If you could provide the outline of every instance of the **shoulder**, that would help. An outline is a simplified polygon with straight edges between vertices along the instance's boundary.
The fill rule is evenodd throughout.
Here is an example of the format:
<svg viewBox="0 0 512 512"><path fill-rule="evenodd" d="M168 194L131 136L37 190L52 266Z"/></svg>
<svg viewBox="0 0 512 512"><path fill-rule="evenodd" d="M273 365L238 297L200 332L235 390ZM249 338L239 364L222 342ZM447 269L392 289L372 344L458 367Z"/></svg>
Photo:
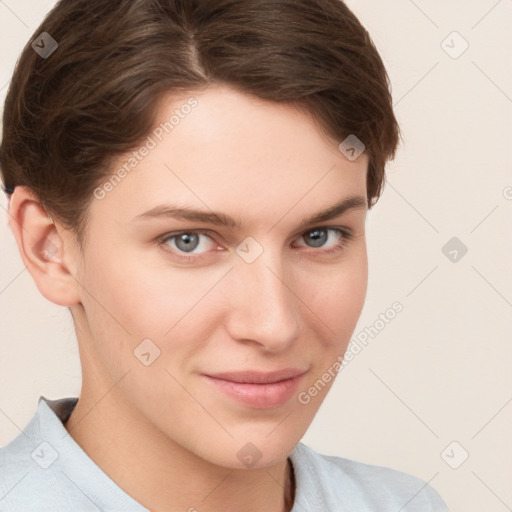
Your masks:
<svg viewBox="0 0 512 512"><path fill-rule="evenodd" d="M28 510L40 512L48 512L58 510L71 510L74 504L69 498L69 489L73 487L72 483L66 480L65 476L60 469L59 460L66 455L53 447L54 442L49 442L46 435L46 428L41 419L41 402L38 409L24 429L5 446L0 448L0 511L5 512L20 512Z"/></svg>
<svg viewBox="0 0 512 512"><path fill-rule="evenodd" d="M414 476L390 468L372 465L336 456L323 455L299 442L291 456L296 473L298 498L305 494L300 491L306 488L309 495L315 495L318 502L324 504L328 510L342 510L339 505L344 503L348 511L356 506L358 512L378 511L383 512L400 510L404 512L448 512L448 508L437 492L426 482Z"/></svg>
<svg viewBox="0 0 512 512"><path fill-rule="evenodd" d="M37 460L41 460L44 466L45 456L44 446L40 447L38 452L38 443L33 440L38 438L32 436L37 430L37 422L33 419L21 433L5 446L0 449L0 509L4 512L22 510L24 506L28 506L35 510L46 510L43 504L36 505L30 498L36 496L41 497L52 493L56 488L57 479L52 470L44 471L42 467L38 465Z"/></svg>

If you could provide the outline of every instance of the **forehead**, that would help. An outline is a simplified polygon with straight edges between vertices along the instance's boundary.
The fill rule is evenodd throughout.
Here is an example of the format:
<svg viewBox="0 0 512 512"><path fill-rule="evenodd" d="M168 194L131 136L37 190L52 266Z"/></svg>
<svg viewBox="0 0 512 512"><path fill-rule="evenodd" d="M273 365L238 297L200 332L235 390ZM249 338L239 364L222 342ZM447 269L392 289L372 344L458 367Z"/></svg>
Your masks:
<svg viewBox="0 0 512 512"><path fill-rule="evenodd" d="M268 222L286 211L294 210L300 218L312 211L340 201L343 197L358 195L366 196L366 177L368 158L364 153L354 161L348 160L338 149L339 141L329 139L321 132L312 118L290 106L268 102L246 95L228 87L215 86L195 93L164 97L159 106L154 127L137 150L118 159L112 170L124 176L114 182L102 201L93 201L91 213L108 219L120 214L127 221L145 210L164 203L180 204L225 212L238 217L245 212L247 222Z"/></svg>

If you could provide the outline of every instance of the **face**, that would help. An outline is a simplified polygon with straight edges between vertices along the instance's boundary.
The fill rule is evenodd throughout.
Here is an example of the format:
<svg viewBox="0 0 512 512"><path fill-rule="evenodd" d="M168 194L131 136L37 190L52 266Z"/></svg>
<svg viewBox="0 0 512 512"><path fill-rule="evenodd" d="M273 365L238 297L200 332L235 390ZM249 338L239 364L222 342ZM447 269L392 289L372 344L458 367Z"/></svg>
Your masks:
<svg viewBox="0 0 512 512"><path fill-rule="evenodd" d="M311 118L290 107L254 99L229 88L216 86L187 96L167 98L160 104L156 128L137 152L120 159L112 171L124 168L115 180L97 190L90 206L85 248L80 262L81 304L72 308L76 323L84 368L84 384L115 388L116 400L138 420L174 444L212 463L239 469L252 460L253 467L265 467L285 459L306 431L330 386L362 309L367 286L367 262L365 238L367 155L349 161L338 149L339 142L325 138ZM341 203L342 207L327 218L311 219ZM175 113L172 124L163 124ZM95 374L94 384L87 371Z"/></svg>

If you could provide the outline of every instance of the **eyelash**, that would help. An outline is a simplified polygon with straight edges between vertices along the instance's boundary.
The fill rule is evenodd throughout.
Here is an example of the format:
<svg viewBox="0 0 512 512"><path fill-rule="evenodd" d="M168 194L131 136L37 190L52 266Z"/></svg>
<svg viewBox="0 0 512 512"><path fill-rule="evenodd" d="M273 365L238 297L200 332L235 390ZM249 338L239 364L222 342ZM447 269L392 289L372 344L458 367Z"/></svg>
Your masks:
<svg viewBox="0 0 512 512"><path fill-rule="evenodd" d="M341 236L340 241L333 247L329 249L319 249L309 248L314 252L319 252L328 255L334 254L342 251L347 246L354 236L350 231L336 227L330 226L319 226L306 231L300 236L317 231L333 231L339 233ZM202 234L211 238L211 232L208 230L197 229L199 230L188 230L167 234L160 238L158 242L160 246L165 246L168 241L183 234ZM169 249L168 246L163 248L168 252L172 252L176 258L189 262L194 261L198 261L206 257L207 252L202 255L185 256Z"/></svg>

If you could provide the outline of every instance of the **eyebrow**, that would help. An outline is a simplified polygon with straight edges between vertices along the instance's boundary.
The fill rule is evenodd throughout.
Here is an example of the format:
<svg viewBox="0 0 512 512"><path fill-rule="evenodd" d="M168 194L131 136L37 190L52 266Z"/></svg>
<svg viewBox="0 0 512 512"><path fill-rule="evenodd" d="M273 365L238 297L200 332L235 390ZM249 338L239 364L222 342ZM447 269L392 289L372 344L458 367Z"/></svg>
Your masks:
<svg viewBox="0 0 512 512"><path fill-rule="evenodd" d="M139 221L148 220L156 218L172 218L195 222L201 222L233 229L240 229L241 225L238 221L222 212L208 211L200 210L189 207L179 207L167 204L163 204L155 207L134 217L133 221ZM337 203L301 220L299 227L302 227L317 223L328 221L341 215L350 210L361 209L367 209L367 200L362 196L350 196Z"/></svg>

